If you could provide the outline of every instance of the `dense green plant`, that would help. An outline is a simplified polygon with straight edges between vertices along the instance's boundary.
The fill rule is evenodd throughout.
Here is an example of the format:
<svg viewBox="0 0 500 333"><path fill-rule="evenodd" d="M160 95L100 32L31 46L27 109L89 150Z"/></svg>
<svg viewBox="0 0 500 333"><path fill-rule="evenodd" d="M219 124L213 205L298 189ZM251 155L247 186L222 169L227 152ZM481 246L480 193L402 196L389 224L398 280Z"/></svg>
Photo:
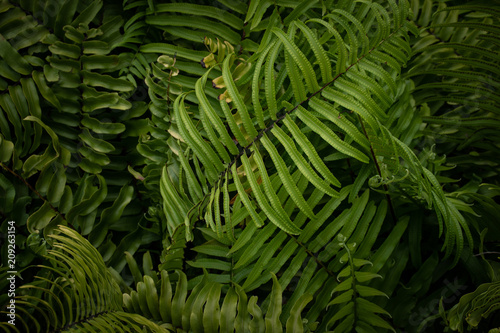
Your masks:
<svg viewBox="0 0 500 333"><path fill-rule="evenodd" d="M10 221L16 221L17 268L24 280L16 295L18 324L50 331L109 331L121 324L126 331L231 332L322 332L437 331L500 327L492 314L498 307L498 194L499 63L498 42L500 6L456 1L267 1L198 1L194 3L142 1L2 1L0 5L0 146L3 233ZM1 263L7 262L8 252L4 246ZM2 323L5 330L25 330ZM0 304L8 304L8 295L1 295ZM2 277L2 289L9 283Z"/></svg>
<svg viewBox="0 0 500 333"><path fill-rule="evenodd" d="M17 4L2 1L2 92L1 96L2 120L1 130L2 150L2 188L8 192L2 212L4 218L15 220L19 228L25 224L30 235L27 241L17 240L25 246L33 248L34 252L39 251L38 243L47 237L58 224L70 225L84 235L98 248L109 265L120 271L125 263L122 253L126 250L133 253L142 244L158 238L157 234L148 232L144 227L150 225L143 217L149 206L141 200L141 185L136 183L127 168L143 165L143 159L135 149L138 137L148 132L147 119L139 119L149 109L145 101L134 100L134 91L138 90L133 74L135 52L124 47L131 39L119 32L124 23L119 11L113 14L113 6L104 11L102 2L59 2L49 5L34 1ZM19 267L27 266L33 258L33 251L25 251L18 256Z"/></svg>

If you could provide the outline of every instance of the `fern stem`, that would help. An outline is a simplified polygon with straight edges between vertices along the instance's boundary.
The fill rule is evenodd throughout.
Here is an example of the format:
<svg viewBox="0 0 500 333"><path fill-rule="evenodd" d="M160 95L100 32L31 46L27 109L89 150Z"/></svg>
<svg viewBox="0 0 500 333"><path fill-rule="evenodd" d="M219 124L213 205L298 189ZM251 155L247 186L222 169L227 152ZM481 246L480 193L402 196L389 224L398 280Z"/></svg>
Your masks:
<svg viewBox="0 0 500 333"><path fill-rule="evenodd" d="M378 175L382 178L382 173L375 154L364 124L360 116L358 114L358 118L360 122L365 136L370 142L370 151L376 167ZM387 184L383 184L384 190L386 193L386 199L387 199L392 218L395 224L397 220L394 208L392 204L391 195L390 197L389 190Z"/></svg>
<svg viewBox="0 0 500 333"><path fill-rule="evenodd" d="M330 270L329 270L327 266L314 255L304 244L297 240L297 239L294 235L290 235L289 233L289 235L296 243L300 245L309 256L314 259L315 262L319 265L331 276L335 276L335 274Z"/></svg>
<svg viewBox="0 0 500 333"><path fill-rule="evenodd" d="M347 245L348 244L343 243L344 247L345 248L348 255L348 261L351 271L352 281L352 285L353 293L352 298L354 306L353 307L353 311L354 319L352 327L356 327L357 325L358 312L357 309L357 295L358 295L356 287L356 283L355 268L353 260L352 255Z"/></svg>

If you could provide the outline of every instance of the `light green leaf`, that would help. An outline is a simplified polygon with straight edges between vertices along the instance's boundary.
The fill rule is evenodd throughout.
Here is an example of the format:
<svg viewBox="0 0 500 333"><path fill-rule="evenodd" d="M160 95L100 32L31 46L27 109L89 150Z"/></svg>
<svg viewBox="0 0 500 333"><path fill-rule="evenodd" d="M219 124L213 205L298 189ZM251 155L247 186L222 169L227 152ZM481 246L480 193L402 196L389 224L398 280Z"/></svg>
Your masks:
<svg viewBox="0 0 500 333"><path fill-rule="evenodd" d="M314 93L320 89L320 87L318 84L314 70L311 64L301 50L290 39L285 33L278 28L274 27L272 30L275 35L282 41L287 51L301 70L306 81L307 86L310 93Z"/></svg>
<svg viewBox="0 0 500 333"><path fill-rule="evenodd" d="M253 221L257 227L261 227L265 224L264 223L260 216L256 213L255 209L243 187L239 178L240 177L237 171L236 170L236 164L233 164L231 167L232 176L237 189L239 195L242 201L249 213L252 218Z"/></svg>
<svg viewBox="0 0 500 333"><path fill-rule="evenodd" d="M336 134L324 124L322 123L309 112L303 108L299 107L296 112L300 119L309 127L314 131L320 135L323 139L340 152L350 156L364 163L369 163L369 158L357 149L348 144L344 141L340 140Z"/></svg>
<svg viewBox="0 0 500 333"><path fill-rule="evenodd" d="M267 135L264 134L261 141L266 149L270 155L277 169L280 178L284 186L294 202L296 203L300 210L310 218L315 220L315 215L310 207L305 200L301 192L300 192L292 178L287 166L279 154L276 148L268 138Z"/></svg>

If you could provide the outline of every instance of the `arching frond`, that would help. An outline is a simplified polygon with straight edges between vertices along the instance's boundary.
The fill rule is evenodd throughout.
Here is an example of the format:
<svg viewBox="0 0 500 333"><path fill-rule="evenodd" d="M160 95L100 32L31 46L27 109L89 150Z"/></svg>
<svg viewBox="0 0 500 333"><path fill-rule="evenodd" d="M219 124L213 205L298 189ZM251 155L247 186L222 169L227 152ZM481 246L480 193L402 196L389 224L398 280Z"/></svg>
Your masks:
<svg viewBox="0 0 500 333"><path fill-rule="evenodd" d="M3 326L9 331L19 331L16 327L24 327L27 332L32 329L39 331L65 331L94 332L96 327L103 331L119 329L128 332L136 332L144 330L148 332L168 332L168 330L159 326L152 321L134 313L123 312L121 291L118 285L112 277L99 253L93 245L72 229L60 226L50 237L54 239L53 249L48 251L46 259L50 262L52 266L40 266L38 274L32 283L21 286L13 299L15 303L15 318L16 326L10 325ZM17 279L15 275L3 272L2 276ZM2 315L9 313L2 311Z"/></svg>
<svg viewBox="0 0 500 333"><path fill-rule="evenodd" d="M212 119L214 124L232 123L231 129L233 136L244 139L242 151L237 152L232 148L232 160L228 161L226 151L216 140L215 133L205 127L210 140L219 153L214 152L195 129L194 124L187 116L187 110L183 105L187 94L179 97L174 105L174 109L180 133L207 171L207 181L212 184L210 205L221 202L215 196L227 176L215 178L217 174L230 175L229 179L235 178L234 167L239 168L238 177L247 175L249 185L255 195L259 206L265 209L267 216L278 226L293 233L298 232L290 222L282 222L278 216L284 215L276 211L278 204L269 185L263 187L268 189L261 194L257 180L252 180L255 169L248 158L257 158L263 184L268 184L272 178L278 177L297 207L311 219L315 219L312 207L308 206L291 177L291 170L286 169L284 160L280 157L270 134L276 137L298 166L298 170L315 185L330 195L336 196L336 192L320 178L335 179L322 166L320 161L313 159L319 171L309 166L303 156L318 156L317 152L308 141L309 139L299 134L296 145L294 137L279 128L284 120L288 127L293 125L289 120L296 115L309 128L342 154L354 157L364 163L368 163L368 157L361 150L341 139L324 123L323 117L318 118L300 105L315 100L315 95L321 93L329 102L316 102L315 105L324 104L320 110L331 120L326 110L344 107L352 109L377 131L378 126L372 114L384 115L384 110L369 109L374 105L369 94L362 95L349 87L348 82L342 85L344 73L327 73L328 63L325 50L317 44L318 40L306 25L298 23L301 28L300 32L305 34L307 42L314 45L309 48L315 56L322 57L318 61L324 81L318 82L311 63L288 36L279 29L272 30L280 42L274 45L268 59L261 58L260 62L265 63L267 70L264 76L274 75L269 65L276 61L279 54L279 45L283 43L283 52L301 69L305 79L305 86L294 89L308 90L313 95L295 106L288 101L282 100L281 105L284 109L279 116L277 101L281 95L274 97L275 93L269 94L269 91L277 91L278 87L273 86L274 79L266 80L267 106L270 118L264 117L259 121L260 110L256 114L258 122L267 121L268 125L258 133L252 123L250 109L245 105L243 94L233 82L233 76L230 72L230 65L233 61L233 55L227 56L222 64L222 72L227 93L235 109L235 114L217 111L217 106L211 107L203 91L205 76L199 82L196 87L197 96L201 98L203 108L199 109L200 115L206 114ZM333 121L332 126L342 123L341 128L347 130L347 135L353 135L366 151L369 146L367 140L350 121ZM375 49L364 49L364 54L350 56L356 61L346 67L346 72L355 72L353 66L365 58L370 59ZM261 168L270 169L259 157L261 150L272 159L275 171L270 174ZM284 67L285 76L291 76L289 80L303 86L304 82ZM233 141L226 135L218 137L224 146L233 147ZM346 22L342 21L342 29L350 32L350 42L355 43L354 33ZM255 80L259 75L254 75L252 96L257 96L259 89ZM389 54L377 50L383 58L392 59ZM353 18L353 27L362 28L357 20ZM222 207L212 207L209 211L220 212ZM275 202L274 207L265 208L268 201ZM239 190L239 196L249 196L246 192ZM242 200L248 206L253 206L247 198ZM361 100L363 104L354 101L349 95ZM221 101L224 110L227 110L226 101ZM239 181L245 189L245 177ZM292 24L289 30L293 34L296 29ZM330 84L339 90L327 88ZM218 132L222 133L222 128L218 124ZM396 39L399 32L391 37ZM334 180L334 185L339 186L338 182ZM296 146L303 148L302 153ZM237 126L239 120L243 126ZM233 168L233 172L229 173L229 168ZM404 27L397 28L404 32ZM292 131L297 132L296 128L292 127ZM341 42L334 39L335 44ZM216 117L225 114L222 118ZM356 48L354 44L350 48Z"/></svg>

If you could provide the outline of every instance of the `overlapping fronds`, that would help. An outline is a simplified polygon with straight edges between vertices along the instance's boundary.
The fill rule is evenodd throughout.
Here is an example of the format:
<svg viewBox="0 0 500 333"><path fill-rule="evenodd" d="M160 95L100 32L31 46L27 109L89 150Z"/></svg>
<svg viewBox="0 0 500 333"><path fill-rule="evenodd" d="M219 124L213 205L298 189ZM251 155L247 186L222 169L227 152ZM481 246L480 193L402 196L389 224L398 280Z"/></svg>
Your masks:
<svg viewBox="0 0 500 333"><path fill-rule="evenodd" d="M498 50L498 28L500 17L498 9L473 3L457 6L433 5L426 2L422 5L419 23L430 26L424 30L414 47L417 56L412 62L412 68L407 75L417 83L414 94L416 103L424 105L429 108L422 120L427 124L427 136L444 143L439 151L448 154L455 149L459 153L449 159L450 163L457 164L459 169L464 164L469 164L474 160L467 156L469 151L479 153L485 165L495 164L493 155L497 153L498 132L500 101L498 93L500 67L500 54ZM430 6L435 13L431 16L429 12Z"/></svg>
<svg viewBox="0 0 500 333"><path fill-rule="evenodd" d="M209 280L206 275L193 289L188 292L188 281L186 275L181 271L177 271L177 283L174 291L172 287L170 277L167 271L161 271L161 277L156 283L152 277L146 275L136 284L136 290L123 294L124 305L128 312L139 314L164 324L161 325L173 331L181 329L185 332L248 332L283 332L283 327L286 327L286 332L312 332L317 325L313 323L304 325L301 316L301 311L312 299L311 295L305 294L294 304L291 314L285 324L280 321L280 316L282 309L282 288L274 275L270 303L266 313L257 304L257 296L248 297L242 288L236 284L225 293L225 297L221 299L222 284Z"/></svg>
<svg viewBox="0 0 500 333"><path fill-rule="evenodd" d="M362 79L369 80L367 72L376 72L382 76L372 80L381 89L389 89L386 82L376 82L385 79L391 82L390 74L378 64L379 60L397 62L386 50L391 41L397 45L407 30L407 26L398 26L392 34L386 29L387 33L376 46L363 48L359 54L355 34L367 35L357 19L340 10L324 20L312 20L310 24L326 26L323 31L329 38L339 34L331 24L337 20L342 23L338 29L345 30L350 38L346 41L333 38L326 40L339 49L349 50L346 58L338 59L338 69L332 70L324 48L320 45L318 37L304 23L292 23L287 33L274 26L268 46L264 45L264 50L243 61L250 63L253 58L256 64L235 81L239 66L231 70L237 60L235 54L230 54L218 65L222 67L222 86L227 90L219 97L219 106L210 100L204 89L209 71L196 82L195 93L199 103L195 118L189 116L185 99L190 93L181 94L174 103L175 118L180 136L188 145L202 166L205 180L188 177L195 174L192 170L186 172L188 188L199 191L203 186L200 182L208 183L210 193L205 193L207 200L198 201L207 207L204 214L205 219L222 238L223 226L219 216L224 215L226 220L231 219L229 191L238 193L236 200L242 202L244 208L258 227L264 224L258 213L261 209L272 223L291 234L298 234L299 230L283 210L282 205L284 199L289 196L294 203L290 210L298 209L311 220L315 219L314 209L306 201L291 175L297 170L315 187L331 197L338 197L338 191L333 188L341 185L319 157L318 152L299 126L310 129L315 137L323 140L343 155L367 164L370 144L357 126L361 121L377 131L380 127L373 113L382 118L386 111L376 108L370 92L362 91L355 87L353 82L343 78L348 71ZM360 117L353 122L347 118L337 117L342 108L352 109ZM298 32L302 34L307 42L297 47L293 38ZM279 200L276 188L283 186L286 190L286 197ZM279 72L275 72L278 57L284 61ZM260 87L261 67L264 67L264 86ZM291 159L296 167L290 169L284 159ZM337 126L345 138L341 139L334 131ZM315 69L305 54L315 58ZM272 164L264 163L264 157L270 157ZM311 107L311 111L304 108L306 102ZM278 153L283 150L287 151L288 156ZM224 224L231 230L230 220ZM201 121L201 128L197 128L196 121ZM225 232L227 237L231 240L231 232ZM399 17L397 22L403 22L405 17ZM352 22L344 21L346 14ZM321 79L315 73L321 70ZM251 80L253 86L244 85ZM368 8L374 12L380 9ZM189 105L190 110L196 106Z"/></svg>
<svg viewBox="0 0 500 333"><path fill-rule="evenodd" d="M121 250L135 251L141 242L137 236L146 234L136 223L143 220L142 208L131 183L134 179L128 169L143 163L134 150L137 137L150 131L147 120L139 118L147 111L147 103L132 98L138 87L134 70L137 66L131 53L118 53L113 50L125 43L131 43L131 37L121 33L124 23L119 14L103 9L103 1L74 2L70 1L51 1L42 3L35 1L1 2L0 48L0 160L2 168L2 188L11 193L2 212L6 216L14 213L18 227L25 225L34 238L49 236L58 224L71 225L83 235L88 235L92 243L102 251L117 270L125 264ZM125 232L122 237L113 239L110 231ZM21 214L27 206L34 208L27 216ZM33 259L32 255L21 261L24 267ZM113 252L119 246L119 255ZM128 238L119 245L123 237Z"/></svg>
<svg viewBox="0 0 500 333"><path fill-rule="evenodd" d="M249 8L245 33L256 32L265 27L256 51L252 52L223 40L220 34L216 39L204 38L209 54L204 53L201 63L206 69L191 86L179 94L171 105L169 132L178 139L175 155L163 170L160 184L163 200L163 208L171 235L185 229L187 241L193 239L192 229L195 225L208 241L195 247L197 259L187 261L190 267L207 269L211 279L220 283L238 283L246 290L258 290L270 280L273 273L280 276L280 284L285 287L299 275L299 285L314 293L314 305L307 309L307 319L313 321L323 315L329 300L325 295L336 287L334 276L342 268L334 262L344 253L334 240L339 232L358 245L360 258L366 258L376 252L383 258L376 267L391 277L382 284L372 281L389 294L393 292L404 265L398 273L390 273L382 263L392 256L401 257L404 263L409 257L408 251L396 248L407 227L409 214L404 208L404 202L418 203L422 208L433 209L438 234L444 237L445 256L454 255L454 264L458 262L465 244L473 246L472 234L462 212L467 211L462 201L448 198L442 188L439 171L447 169L432 155L413 149L424 114L408 110L413 103L414 83L402 74L414 54L409 41L420 33L408 18L410 11L407 3L382 5L364 2L350 5L340 4L330 11L313 5L314 9L297 6L288 16L280 14L277 6L267 22L261 22L258 8ZM182 54L185 59L195 58L196 54L161 44L145 45L144 51ZM396 223L396 228L383 246L374 244L387 218ZM413 227L411 257L414 262L422 261L418 239L421 229ZM305 289L300 289L286 296L296 300ZM391 194L397 193L401 202L394 205ZM308 13L299 20L290 19L296 9L298 16ZM160 77L155 76L166 85L172 83ZM289 308L285 307L283 318L287 318ZM424 113L427 107L419 105Z"/></svg>
<svg viewBox="0 0 500 333"><path fill-rule="evenodd" d="M403 4L391 19L384 7L363 3L357 10L372 18L371 24L362 25L359 18L340 8L334 10L322 19L316 18L304 22L292 21L285 29L274 23L268 35L264 37L258 51L245 58L233 53L220 56L221 47L214 47L215 41L205 42L213 52L202 61L223 72L213 80L213 87L225 89L215 102L205 84L212 68L196 81L194 88L197 104L185 103L194 92L183 92L175 101L173 108L178 133L190 150L192 157L179 153L187 190L181 203L164 203L165 214L176 210L188 218L170 220L172 228L197 216L204 219L218 236L234 241L233 228L247 214L259 228L269 221L290 234L300 234L300 229L292 220L299 211L313 221L319 208L306 203L306 195L316 188L332 198L337 197L341 183L325 164L317 147L328 145L336 151L335 160L347 160L351 163L370 163L376 167L380 184L399 174L415 185L408 194L425 200L429 207L434 207L439 218L441 234L446 227L447 255L451 254L455 246L459 249L457 259L463 246L462 227L472 242L468 228L449 206L439 184L432 173L424 167L410 148L393 134L389 128L400 110L394 106L404 84L396 78L411 55L408 32L417 33L411 23L406 20L409 10ZM293 175L297 170L309 183L300 192ZM162 185L165 194L169 186L168 172L164 171ZM283 208L288 196L293 202L286 213ZM287 190L282 196L278 196L279 187ZM231 47L226 47L225 53L231 52ZM232 222L236 215L240 220Z"/></svg>
<svg viewBox="0 0 500 333"><path fill-rule="evenodd" d="M269 281L273 273L281 275L279 282L286 289L298 275L298 285L293 292L287 293L290 303L285 306L281 316L284 321L289 318L292 305L307 291L315 296L314 305L307 309L306 319L312 323L322 316L330 300L328 296L338 283L334 275L343 267L337 263L343 253L335 240L338 232L360 245L360 255L369 255L388 211L388 202L378 205L370 199L369 189L357 196L372 170L367 164L374 158L368 133L382 133L394 141L398 140L380 123L391 115L389 109L400 94L393 76L398 74L401 64L391 54L392 47L404 43L408 28L403 17L397 18L401 25L391 28L389 21L380 20L385 35L378 37L378 42L358 50L358 37L368 34L356 19L340 9L329 17L291 24L287 33L274 27L266 45L258 52L246 59L235 54L220 57L221 43L208 39L207 44L212 53L204 58L203 63L212 65L196 83L194 88L197 104L185 102L192 92L183 93L175 100L173 108L177 132L189 148L178 153L182 171L175 179L164 167L161 184L165 212L172 230L185 223L189 240L192 217L203 219L209 228L199 229L213 240L192 249L200 254L196 260L186 262L192 267L210 270L209 277L215 282L241 284L244 290L256 290ZM351 186L342 185L343 174L335 175L325 163L322 150L338 151L332 159L367 165L363 176ZM402 143L393 143L391 154L401 154L412 168L415 184L428 179L414 154ZM377 267L390 256L406 228L407 223L400 223L385 246L380 249L381 260ZM213 86L222 90L217 101L208 94L207 80L212 70L222 68L221 76L213 79ZM390 158L389 153L380 153L376 162ZM367 12L383 10L383 8L366 6ZM322 29L322 33L312 31L308 24ZM360 81L373 89L359 88ZM341 214L331 218L339 205ZM384 65L386 61L391 62L395 68ZM327 322L322 322L320 329L326 328ZM405 61L410 54L406 46ZM298 47L294 41L304 41ZM348 196L352 206L345 202Z"/></svg>
<svg viewBox="0 0 500 333"><path fill-rule="evenodd" d="M448 319L450 323L450 328L457 330L460 332L465 332L467 326L467 331L470 331L470 328L478 328L482 320L487 318L494 313L498 313L500 307L500 303L498 300L500 291L499 286L499 281L480 285L474 292L467 294L461 297L459 302L451 309L448 315ZM490 327L490 332L494 331L494 327Z"/></svg>
<svg viewBox="0 0 500 333"><path fill-rule="evenodd" d="M336 275L344 266L338 261L345 253L336 240L338 233L342 233L353 243L359 244L359 256L366 257L374 252L374 259L373 273L377 273L394 251L407 227L407 222L401 222L387 237L386 242L377 249L373 249L387 213L388 204L384 202L378 207L370 199L367 191L350 206L344 202L351 188L350 186L340 191L340 198L333 198L327 201L324 207L318 214L317 222L308 224L298 238L291 237L271 223L260 229L249 223L243 231L236 234L237 240L233 246L212 240L197 246L192 249L198 253L197 259L187 263L192 267L208 269L210 279L222 283L238 283L247 291L259 290L271 279L272 273L280 275L279 281L291 302L298 299L306 292L313 294L315 306L307 310L307 318L310 323L322 318L327 318L335 313L333 307L325 317L323 312L331 299L328 295L337 284ZM310 202L316 204L324 195L321 191L317 190L311 195ZM290 313L291 303L284 307L282 318L286 319ZM308 218L301 212L296 220L300 226ZM215 238L216 234L209 229L201 229L203 233ZM329 219L332 213L343 211L336 219ZM290 198L284 206L287 212L293 202ZM303 177L299 183L301 188L308 182ZM324 328L327 322L325 320L320 327Z"/></svg>
<svg viewBox="0 0 500 333"><path fill-rule="evenodd" d="M15 304L15 326L7 323L1 325L8 332L27 332L33 329L41 331L78 332L112 331L119 329L125 332L138 332L144 330L148 332L163 332L167 331L150 320L143 317L138 314L131 314L123 311L122 302L122 294L118 285L109 272L100 254L90 243L74 230L66 227L59 227L55 233L49 237L54 238L53 249L48 251L47 258L52 266L40 266L35 280L30 284L25 284L16 291ZM4 317L8 312L1 311ZM8 274L2 274L3 279Z"/></svg>
<svg viewBox="0 0 500 333"><path fill-rule="evenodd" d="M51 0L41 2L6 0L0 2L0 218L16 228L16 265L26 284L16 291L18 330L86 331L234 331L238 332L413 331L465 329L465 322L481 328L494 321L497 269L499 205L498 116L498 6L471 2L457 6L458 1L332 0L173 1L127 0L122 2ZM446 314L464 291L477 289ZM2 260L13 255L2 246ZM3 312L9 297L0 295ZM38 263L39 272L23 267Z"/></svg>
<svg viewBox="0 0 500 333"><path fill-rule="evenodd" d="M331 292L337 296L328 305L334 305L338 304L340 307L339 311L330 319L329 325L340 321L335 330L339 332L347 332L364 330L373 331L375 327L395 331L388 323L381 318L379 314L391 316L386 310L366 299L366 298L376 296L388 296L380 291L371 287L365 286L364 283L373 279L382 277L376 273L357 271L359 268L373 263L366 260L362 260L352 257L356 244L345 244L346 238L340 233L338 237L341 246L346 249L346 253L340 260L343 262L348 261L348 265L339 273L337 278L343 281Z"/></svg>
<svg viewBox="0 0 500 333"><path fill-rule="evenodd" d="M439 148L431 152L433 159L445 155L448 165L454 165L456 174L460 174L472 165L490 170L484 181L489 182L488 178L498 175L498 162L496 156L498 149L499 100L497 91L500 59L496 38L500 17L497 7L490 8L474 2L463 5L451 6L424 1L423 3L415 2L414 10L418 17L417 24L423 27L421 35L414 45L415 56L411 63L411 68L405 76L411 78L415 83L414 102L422 107L422 121L426 124L423 139L439 143ZM457 231L467 223L456 211L460 210L469 213L483 225L479 228L488 227L488 219L482 218L470 209L466 210L462 201L473 203L473 199L463 196L464 192L455 186L455 192L451 196L462 199L458 201L447 198L444 202L451 209L448 213L449 219L443 219L448 228L452 227ZM432 172L449 170L440 164L435 168L429 167Z"/></svg>

